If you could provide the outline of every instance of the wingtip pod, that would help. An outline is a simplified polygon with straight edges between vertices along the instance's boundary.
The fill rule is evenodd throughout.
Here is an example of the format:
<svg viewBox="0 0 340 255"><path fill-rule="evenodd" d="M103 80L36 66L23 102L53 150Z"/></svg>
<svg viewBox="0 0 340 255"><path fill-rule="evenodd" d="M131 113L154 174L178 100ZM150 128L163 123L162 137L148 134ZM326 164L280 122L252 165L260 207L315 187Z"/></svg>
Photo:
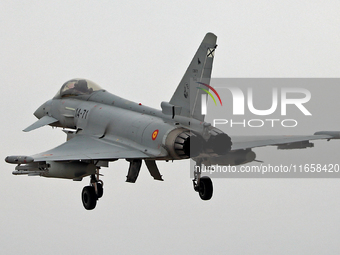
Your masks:
<svg viewBox="0 0 340 255"><path fill-rule="evenodd" d="M24 164L31 163L35 160L31 157L27 156L7 156L5 159L6 162L12 164Z"/></svg>
<svg viewBox="0 0 340 255"><path fill-rule="evenodd" d="M340 131L318 131L320 132L315 132L314 135L326 135L331 136L331 139L340 139Z"/></svg>

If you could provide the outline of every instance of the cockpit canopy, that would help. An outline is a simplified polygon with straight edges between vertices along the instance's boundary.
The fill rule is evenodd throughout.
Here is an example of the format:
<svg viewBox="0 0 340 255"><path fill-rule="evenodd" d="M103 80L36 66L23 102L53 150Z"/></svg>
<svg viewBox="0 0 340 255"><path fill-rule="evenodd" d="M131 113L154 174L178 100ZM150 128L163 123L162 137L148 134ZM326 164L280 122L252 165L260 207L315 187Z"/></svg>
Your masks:
<svg viewBox="0 0 340 255"><path fill-rule="evenodd" d="M85 95L89 95L96 91L103 90L100 86L93 82L89 80L85 79L72 79L63 84L61 88L56 95L55 98L70 97Z"/></svg>

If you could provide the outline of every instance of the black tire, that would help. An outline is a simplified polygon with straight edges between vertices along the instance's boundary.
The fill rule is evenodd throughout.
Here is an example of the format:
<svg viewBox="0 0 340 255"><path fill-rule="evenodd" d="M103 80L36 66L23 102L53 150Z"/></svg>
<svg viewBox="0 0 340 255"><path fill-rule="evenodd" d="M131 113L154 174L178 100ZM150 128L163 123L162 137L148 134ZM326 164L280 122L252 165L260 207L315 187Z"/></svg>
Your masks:
<svg viewBox="0 0 340 255"><path fill-rule="evenodd" d="M98 182L97 185L97 193L98 191L97 197L100 198L103 196L103 187L102 183Z"/></svg>
<svg viewBox="0 0 340 255"><path fill-rule="evenodd" d="M97 196L95 192L95 190L93 186L85 186L82 191L82 196L81 196L84 208L87 210L91 210L95 208L96 206L97 200Z"/></svg>
<svg viewBox="0 0 340 255"><path fill-rule="evenodd" d="M213 186L212 182L210 178L206 176L204 176L200 178L199 186L198 189L199 195L202 200L210 200L213 194Z"/></svg>

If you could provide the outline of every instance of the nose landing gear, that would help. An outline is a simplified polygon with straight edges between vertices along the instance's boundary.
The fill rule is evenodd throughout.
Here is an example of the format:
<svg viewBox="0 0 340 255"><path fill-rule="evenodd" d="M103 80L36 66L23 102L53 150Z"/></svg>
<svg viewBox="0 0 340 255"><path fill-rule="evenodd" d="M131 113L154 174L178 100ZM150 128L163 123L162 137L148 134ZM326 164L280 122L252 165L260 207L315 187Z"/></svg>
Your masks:
<svg viewBox="0 0 340 255"><path fill-rule="evenodd" d="M97 200L103 196L103 183L99 178L99 168L97 168L96 173L96 174L91 175L90 184L89 186L85 186L82 191L81 196L83 205L86 210L92 210L96 207L97 201Z"/></svg>

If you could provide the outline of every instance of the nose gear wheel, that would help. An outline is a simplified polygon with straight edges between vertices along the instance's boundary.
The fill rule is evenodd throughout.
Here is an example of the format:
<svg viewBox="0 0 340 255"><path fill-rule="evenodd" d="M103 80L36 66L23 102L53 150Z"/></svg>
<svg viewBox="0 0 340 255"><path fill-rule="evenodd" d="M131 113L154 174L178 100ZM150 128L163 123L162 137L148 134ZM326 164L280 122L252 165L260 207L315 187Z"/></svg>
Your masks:
<svg viewBox="0 0 340 255"><path fill-rule="evenodd" d="M90 185L83 188L81 196L83 205L86 210L92 210L96 207L97 201L97 200L103 196L103 181L98 179L100 175L99 173L100 167L96 168L96 173L91 175L90 180Z"/></svg>

